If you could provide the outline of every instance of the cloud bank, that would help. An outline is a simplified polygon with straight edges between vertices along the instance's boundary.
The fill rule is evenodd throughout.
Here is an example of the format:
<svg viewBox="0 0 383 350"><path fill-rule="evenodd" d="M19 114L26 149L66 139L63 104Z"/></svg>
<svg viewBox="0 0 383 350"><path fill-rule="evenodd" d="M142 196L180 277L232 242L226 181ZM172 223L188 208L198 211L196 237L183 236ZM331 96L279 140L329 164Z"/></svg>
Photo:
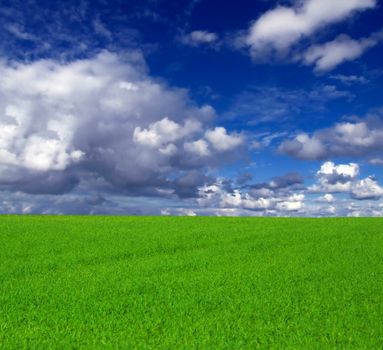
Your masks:
<svg viewBox="0 0 383 350"><path fill-rule="evenodd" d="M123 194L157 196L194 196L198 187L209 180L204 174L207 167L212 168L233 157L244 144L244 135L229 132L224 128L211 125L216 114L212 106L197 106L189 98L185 90L170 87L160 81L149 76L145 63L140 53L135 51L120 55L105 51L93 57L64 63L54 60L43 60L27 63L0 61L0 72L0 189L30 193L48 193L55 194L69 192L75 187L117 192Z"/></svg>

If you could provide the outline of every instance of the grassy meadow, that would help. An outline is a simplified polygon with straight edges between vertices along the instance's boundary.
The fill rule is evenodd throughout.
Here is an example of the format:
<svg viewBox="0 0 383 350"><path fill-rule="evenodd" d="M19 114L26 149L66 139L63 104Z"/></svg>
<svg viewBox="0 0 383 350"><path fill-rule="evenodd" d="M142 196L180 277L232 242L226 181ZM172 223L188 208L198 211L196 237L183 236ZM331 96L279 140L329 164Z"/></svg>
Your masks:
<svg viewBox="0 0 383 350"><path fill-rule="evenodd" d="M307 349L383 349L383 219L362 218L310 219L287 218L130 217L33 216L0 216L0 349Z"/></svg>

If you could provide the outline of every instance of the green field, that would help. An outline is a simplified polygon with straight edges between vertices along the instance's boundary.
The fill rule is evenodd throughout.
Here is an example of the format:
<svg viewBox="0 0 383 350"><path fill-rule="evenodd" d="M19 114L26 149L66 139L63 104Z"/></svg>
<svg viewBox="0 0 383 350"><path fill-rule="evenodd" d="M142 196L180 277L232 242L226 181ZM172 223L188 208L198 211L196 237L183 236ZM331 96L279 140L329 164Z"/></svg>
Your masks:
<svg viewBox="0 0 383 350"><path fill-rule="evenodd" d="M0 216L0 349L95 349L99 348L124 349L383 349L383 219L356 219L241 218L135 217Z"/></svg>

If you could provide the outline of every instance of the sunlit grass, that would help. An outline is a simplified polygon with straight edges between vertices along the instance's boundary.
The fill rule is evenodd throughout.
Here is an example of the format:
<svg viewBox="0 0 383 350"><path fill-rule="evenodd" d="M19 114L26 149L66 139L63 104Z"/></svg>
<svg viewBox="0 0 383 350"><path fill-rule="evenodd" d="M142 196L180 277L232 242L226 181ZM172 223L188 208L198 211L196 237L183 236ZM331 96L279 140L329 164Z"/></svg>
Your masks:
<svg viewBox="0 0 383 350"><path fill-rule="evenodd" d="M163 349L260 349L383 349L383 220L377 219L178 218L169 217L0 216L0 349L84 348Z"/></svg>

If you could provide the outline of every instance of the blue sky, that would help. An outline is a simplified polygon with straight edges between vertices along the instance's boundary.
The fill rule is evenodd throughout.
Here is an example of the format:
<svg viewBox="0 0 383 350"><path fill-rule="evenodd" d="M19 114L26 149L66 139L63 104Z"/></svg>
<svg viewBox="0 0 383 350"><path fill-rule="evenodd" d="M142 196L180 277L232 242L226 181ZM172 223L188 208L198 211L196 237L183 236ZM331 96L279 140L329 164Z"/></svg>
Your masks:
<svg viewBox="0 0 383 350"><path fill-rule="evenodd" d="M382 3L377 0L220 1L216 0L80 1L11 1L0 2L0 213L188 215L355 216L383 216L383 52Z"/></svg>

